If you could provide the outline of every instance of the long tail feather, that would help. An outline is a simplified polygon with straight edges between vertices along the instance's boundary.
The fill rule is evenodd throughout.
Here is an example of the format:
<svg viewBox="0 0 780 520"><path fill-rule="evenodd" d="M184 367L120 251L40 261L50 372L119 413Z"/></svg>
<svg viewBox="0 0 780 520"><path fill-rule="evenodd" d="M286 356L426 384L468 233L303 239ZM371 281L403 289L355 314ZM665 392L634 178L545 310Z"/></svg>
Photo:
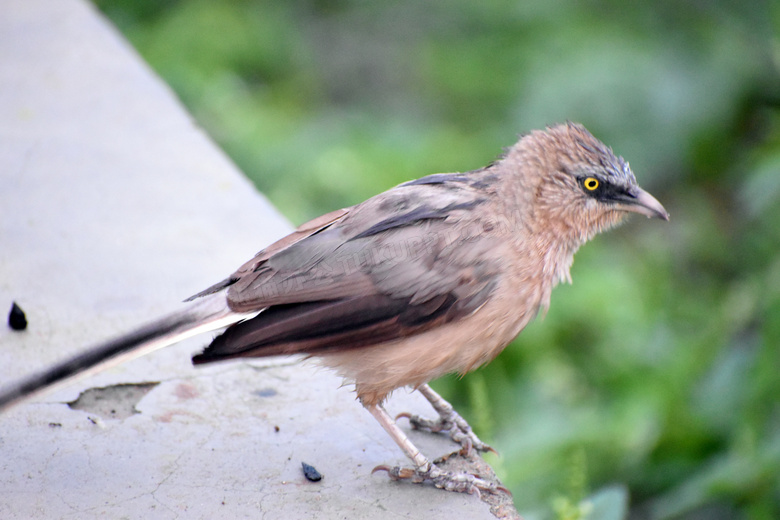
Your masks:
<svg viewBox="0 0 780 520"><path fill-rule="evenodd" d="M52 389L72 382L76 379L93 374L122 362L127 361L201 333L222 328L253 316L258 313L237 313L228 308L224 295L219 294L198 301L179 312L164 317L125 335L93 347L42 372L29 377L0 390L0 412L23 400L27 399L43 391Z"/></svg>

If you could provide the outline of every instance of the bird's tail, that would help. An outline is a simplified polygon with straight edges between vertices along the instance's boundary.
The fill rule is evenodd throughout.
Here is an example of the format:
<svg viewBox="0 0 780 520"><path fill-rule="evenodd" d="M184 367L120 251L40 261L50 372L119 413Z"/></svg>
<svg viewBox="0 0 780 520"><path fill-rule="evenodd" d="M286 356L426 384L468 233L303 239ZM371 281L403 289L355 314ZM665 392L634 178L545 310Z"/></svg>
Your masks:
<svg viewBox="0 0 780 520"><path fill-rule="evenodd" d="M19 402L43 391L72 381L77 378L96 373L117 364L143 355L201 333L222 328L250 317L258 313L237 313L228 308L224 294L218 294L201 299L183 310L150 323L134 331L110 341L95 346L42 372L0 389L0 412Z"/></svg>

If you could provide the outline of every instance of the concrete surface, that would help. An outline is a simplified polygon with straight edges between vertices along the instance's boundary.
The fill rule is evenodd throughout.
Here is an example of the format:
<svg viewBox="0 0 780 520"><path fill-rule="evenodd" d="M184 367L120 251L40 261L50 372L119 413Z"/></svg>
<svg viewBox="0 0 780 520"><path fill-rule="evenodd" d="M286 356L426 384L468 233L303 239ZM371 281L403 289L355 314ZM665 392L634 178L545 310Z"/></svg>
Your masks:
<svg viewBox="0 0 780 520"><path fill-rule="evenodd" d="M90 4L81 0L6 0L0 18L0 183L0 385L176 308L180 300L219 280L290 227L192 121L172 94ZM0 519L59 518L263 518L494 518L479 498L391 481L382 473L370 475L374 465L407 463L395 445L333 374L288 358L193 368L189 358L210 340L202 336L115 368L19 406L0 416ZM445 438L412 431L412 438L431 457L449 453L455 447ZM388 405L389 412L431 412L422 399L400 390ZM25 332L13 332L4 322L13 300L25 310L30 325ZM325 477L316 484L303 479L301 461L314 465Z"/></svg>

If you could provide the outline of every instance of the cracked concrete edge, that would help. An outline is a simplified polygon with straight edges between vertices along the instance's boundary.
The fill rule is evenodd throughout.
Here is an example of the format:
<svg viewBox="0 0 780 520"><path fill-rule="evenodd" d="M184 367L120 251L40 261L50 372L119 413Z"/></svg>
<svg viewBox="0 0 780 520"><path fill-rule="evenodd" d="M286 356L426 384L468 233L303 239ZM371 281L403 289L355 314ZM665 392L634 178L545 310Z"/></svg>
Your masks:
<svg viewBox="0 0 780 520"><path fill-rule="evenodd" d="M0 177L0 273L0 306L17 300L27 313L29 328L21 333L0 326L0 381L9 381L177 308L176 302L223 277L265 245L289 231L290 227L196 126L172 94L90 4L80 0L10 0L0 20ZM286 360L266 360L193 368L189 359L209 338L196 338L117 367L8 411L0 420L0 517L9 518L290 518L316 515L323 518L451 517L451 511L470 519L494 517L475 497L390 481L369 471L378 464L408 464L398 449L335 376L308 363ZM137 383L159 383L132 404L137 412L118 419L68 407L85 389ZM410 431L411 439L432 459L454 449L447 437ZM418 395L399 390L387 405L390 412L432 413ZM311 484L302 475L300 461L312 463L326 478Z"/></svg>

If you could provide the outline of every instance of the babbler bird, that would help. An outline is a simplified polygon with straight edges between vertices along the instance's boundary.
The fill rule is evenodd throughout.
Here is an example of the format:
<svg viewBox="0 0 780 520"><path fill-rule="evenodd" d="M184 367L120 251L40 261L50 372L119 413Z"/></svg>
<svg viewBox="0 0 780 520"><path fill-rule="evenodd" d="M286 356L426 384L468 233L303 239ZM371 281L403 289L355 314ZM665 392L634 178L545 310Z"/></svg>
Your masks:
<svg viewBox="0 0 780 520"><path fill-rule="evenodd" d="M472 475L444 472L420 453L381 405L393 390L409 385L423 393L441 417L434 421L411 417L413 425L435 431L445 430L466 449L490 450L443 398L427 386L429 381L450 372L465 373L492 360L549 303L552 287L567 279L575 251L598 232L618 224L628 211L668 220L664 206L638 186L629 165L579 124L567 123L525 135L498 160L485 168L465 173L436 174L399 185L360 204L318 217L266 248L224 280L189 299L197 300L184 310L82 354L0 392L0 409L48 386L173 343L197 333L227 327L204 351L192 359L197 364L236 358L300 354L314 356L354 385L358 398L413 462L413 468L379 466L393 478L424 482L453 491L496 491L496 486Z"/></svg>

